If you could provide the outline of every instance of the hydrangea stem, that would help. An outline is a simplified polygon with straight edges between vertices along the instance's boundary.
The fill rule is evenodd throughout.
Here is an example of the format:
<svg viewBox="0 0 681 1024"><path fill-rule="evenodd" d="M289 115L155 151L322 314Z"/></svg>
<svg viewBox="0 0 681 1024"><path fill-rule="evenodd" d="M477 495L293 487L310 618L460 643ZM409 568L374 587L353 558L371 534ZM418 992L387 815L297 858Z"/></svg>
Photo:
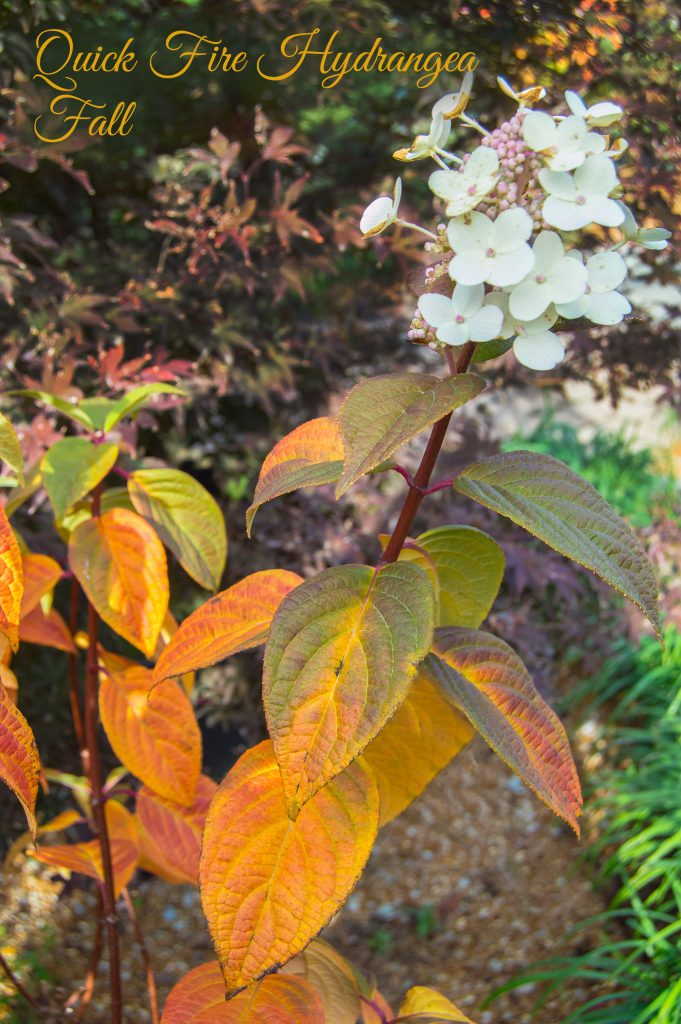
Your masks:
<svg viewBox="0 0 681 1024"><path fill-rule="evenodd" d="M379 565L383 565L395 562L398 558L427 489L453 413L449 413L434 424L418 469L415 474L396 524ZM456 361L448 351L450 357L447 361L453 376L467 371L475 351L475 344L470 342L464 345Z"/></svg>

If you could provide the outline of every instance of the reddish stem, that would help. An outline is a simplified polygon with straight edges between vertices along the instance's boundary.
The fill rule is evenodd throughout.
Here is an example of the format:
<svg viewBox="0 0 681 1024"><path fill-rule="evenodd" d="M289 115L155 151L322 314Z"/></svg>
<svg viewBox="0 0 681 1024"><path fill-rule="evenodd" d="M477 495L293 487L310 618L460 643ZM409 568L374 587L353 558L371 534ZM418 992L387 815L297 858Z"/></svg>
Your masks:
<svg viewBox="0 0 681 1024"><path fill-rule="evenodd" d="M137 917L131 897L126 887L123 891L123 897L128 915L134 928L138 944L140 948L145 968L152 1020L152 1024L158 1024L158 1002L156 985L150 958L142 930Z"/></svg>
<svg viewBox="0 0 681 1024"><path fill-rule="evenodd" d="M78 671L78 660L76 652L68 655L69 689L70 703L75 734L83 767L84 774L88 775L89 769L88 754L80 702ZM78 610L80 589L77 581L73 579L71 590L69 624L72 638L76 634L78 623Z"/></svg>
<svg viewBox="0 0 681 1024"><path fill-rule="evenodd" d="M20 996L28 1002L34 1009L37 1008L36 1002L29 992L25 988L22 983L16 976L0 952L0 968L14 987Z"/></svg>
<svg viewBox="0 0 681 1024"><path fill-rule="evenodd" d="M97 693L99 668L98 663L98 616L93 606L88 601L88 644L85 683L85 736L89 757L89 778L92 796L93 816L101 850L104 879L102 893L104 913L103 918L107 934L110 975L111 1024L122 1024L122 1003L119 943L111 848L106 819L99 746L97 733L98 717ZM93 493L93 516L99 514L101 484Z"/></svg>
<svg viewBox="0 0 681 1024"><path fill-rule="evenodd" d="M397 522L379 565L389 564L397 560L408 535L423 498L428 491L429 482L453 413L449 413L434 424L420 464L414 477ZM453 355L448 349L446 353L448 364L453 375L467 372L474 353L475 343L470 342L463 346L458 360L454 361ZM435 485L435 489L441 489L439 485Z"/></svg>

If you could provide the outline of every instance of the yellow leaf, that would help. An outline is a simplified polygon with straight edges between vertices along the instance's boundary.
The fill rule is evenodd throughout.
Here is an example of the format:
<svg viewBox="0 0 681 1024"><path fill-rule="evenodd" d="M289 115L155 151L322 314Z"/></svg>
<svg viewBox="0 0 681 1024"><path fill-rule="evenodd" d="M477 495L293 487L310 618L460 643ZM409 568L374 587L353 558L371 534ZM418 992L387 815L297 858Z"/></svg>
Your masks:
<svg viewBox="0 0 681 1024"><path fill-rule="evenodd" d="M63 571L61 567L52 557L28 552L23 555L22 562L24 578L24 590L20 614L21 619L28 615L37 607L44 595L48 594L62 577Z"/></svg>
<svg viewBox="0 0 681 1024"><path fill-rule="evenodd" d="M409 990L400 1009L398 1019L413 1024L447 1024L447 1022L462 1022L462 1024L474 1024L471 1020L449 1000L434 990L426 987L416 986Z"/></svg>
<svg viewBox="0 0 681 1024"><path fill-rule="evenodd" d="M419 673L412 683L405 700L377 736L365 749L364 756L377 780L380 797L380 826L384 825L402 812L426 787L449 762L475 736L475 730L463 714L456 710L424 673Z"/></svg>
<svg viewBox="0 0 681 1024"><path fill-rule="evenodd" d="M223 781L211 803L204 832L200 869L202 905L222 968L229 997L299 953L337 911L354 886L368 858L378 828L378 792L372 774L360 759L316 794L302 810L294 823L288 818L278 768L270 742L264 742L244 754Z"/></svg>
<svg viewBox="0 0 681 1024"><path fill-rule="evenodd" d="M14 652L19 647L18 629L23 591L23 570L21 553L16 538L4 510L0 505L0 632L6 635Z"/></svg>
<svg viewBox="0 0 681 1024"><path fill-rule="evenodd" d="M16 795L24 809L31 834L35 839L36 829L35 806L38 789L40 770L39 756L32 731L27 721L11 699L2 683L0 683L0 777Z"/></svg>
<svg viewBox="0 0 681 1024"><path fill-rule="evenodd" d="M75 576L102 619L113 629L149 657L153 655L168 606L168 580L165 550L153 528L140 515L121 508L114 508L100 516L80 523L71 534L69 541L69 561Z"/></svg>

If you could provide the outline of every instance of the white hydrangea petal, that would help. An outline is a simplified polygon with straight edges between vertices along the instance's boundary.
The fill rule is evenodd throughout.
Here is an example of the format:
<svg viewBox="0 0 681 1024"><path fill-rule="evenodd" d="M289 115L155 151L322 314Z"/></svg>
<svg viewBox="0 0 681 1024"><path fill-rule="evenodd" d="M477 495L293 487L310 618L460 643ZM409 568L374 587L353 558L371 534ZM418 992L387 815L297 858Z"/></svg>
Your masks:
<svg viewBox="0 0 681 1024"><path fill-rule="evenodd" d="M533 228L532 218L522 207L515 206L499 214L493 223L491 237L491 247L498 253L510 253L517 249L529 238Z"/></svg>
<svg viewBox="0 0 681 1024"><path fill-rule="evenodd" d="M554 196L548 196L543 204L542 211L543 218L546 223L563 231L572 231L582 228L591 223L592 219L586 205L580 206L576 204Z"/></svg>
<svg viewBox="0 0 681 1024"><path fill-rule="evenodd" d="M594 132L589 132L582 141L581 150L587 155L598 155L604 153L606 146L606 142L603 136Z"/></svg>
<svg viewBox="0 0 681 1024"><path fill-rule="evenodd" d="M551 273L553 267L563 259L564 255L563 243L559 235L555 232L544 230L539 233L533 245L533 249L535 257L535 271L546 276Z"/></svg>
<svg viewBox="0 0 681 1024"><path fill-rule="evenodd" d="M485 280L490 284L499 287L506 287L517 284L527 275L534 265L534 256L530 246L523 242L519 247L510 252L499 254L489 260L490 266Z"/></svg>
<svg viewBox="0 0 681 1024"><path fill-rule="evenodd" d="M561 362L565 354L564 346L558 337L548 330L547 332L529 337L517 337L514 342L513 349L517 359L524 365L531 369L539 371L551 369Z"/></svg>
<svg viewBox="0 0 681 1024"><path fill-rule="evenodd" d="M478 311L482 305L485 291L483 283L471 286L461 284L457 284L452 295L451 303L455 314L459 314L465 317L470 317Z"/></svg>
<svg viewBox="0 0 681 1024"><path fill-rule="evenodd" d="M582 208L588 213L589 219L587 223L592 222L603 226L612 227L616 227L622 224L624 217L624 213L619 205L615 200L599 197L590 197Z"/></svg>
<svg viewBox="0 0 681 1024"><path fill-rule="evenodd" d="M636 239L638 234L638 227L631 211L621 200L618 200L618 204L622 210L624 215L624 219L621 225L621 229L626 239L632 241Z"/></svg>
<svg viewBox="0 0 681 1024"><path fill-rule="evenodd" d="M580 96L575 92L571 90L567 90L565 93L565 98L568 106L572 112L574 114L581 117L586 117L587 113L587 108Z"/></svg>
<svg viewBox="0 0 681 1024"><path fill-rule="evenodd" d="M402 181L400 176L396 180L393 192L393 214L396 215L401 201L402 193Z"/></svg>
<svg viewBox="0 0 681 1024"><path fill-rule="evenodd" d="M588 305L588 295L582 295L581 297L569 303L556 303L555 308L559 316L565 319L576 319L585 315Z"/></svg>
<svg viewBox="0 0 681 1024"><path fill-rule="evenodd" d="M576 195L576 189L572 178L569 174L544 168L539 173L539 180L545 192L560 199L571 201Z"/></svg>
<svg viewBox="0 0 681 1024"><path fill-rule="evenodd" d="M492 261L490 258L485 256L483 251L471 249L457 254L449 263L449 275L453 280L466 285L476 285L486 282Z"/></svg>
<svg viewBox="0 0 681 1024"><path fill-rule="evenodd" d="M532 335L545 332L553 326L558 318L555 308L552 304L545 311L542 315L531 321L527 322L523 322L524 329L522 333L525 335Z"/></svg>
<svg viewBox="0 0 681 1024"><path fill-rule="evenodd" d="M555 144L556 130L555 122L549 114L539 111L531 111L523 120L523 137L529 148L537 152L547 149Z"/></svg>
<svg viewBox="0 0 681 1024"><path fill-rule="evenodd" d="M671 238L672 233L666 229L660 228L653 228L649 229L642 229L638 232L637 239L638 243L645 248L652 251L659 251L667 247L669 238Z"/></svg>
<svg viewBox="0 0 681 1024"><path fill-rule="evenodd" d="M499 161L497 153L490 147L481 145L472 152L465 166L464 170L465 176L473 178L494 176L499 168Z"/></svg>
<svg viewBox="0 0 681 1024"><path fill-rule="evenodd" d="M366 237L380 233L391 221L393 212L393 201L392 197L386 196L381 196L373 201L363 212L360 222L360 230Z"/></svg>
<svg viewBox="0 0 681 1024"><path fill-rule="evenodd" d="M579 148L582 141L587 134L587 125L585 120L581 117L577 115L572 115L565 118L558 125L556 129L556 145L560 148L574 149Z"/></svg>
<svg viewBox="0 0 681 1024"><path fill-rule="evenodd" d="M489 341L498 337L503 325L503 313L497 306L483 306L467 320L470 333L470 339L477 342Z"/></svg>
<svg viewBox="0 0 681 1024"><path fill-rule="evenodd" d="M622 108L616 104L609 101L604 101L595 104L588 109L588 122L595 127L608 127L620 120L624 112Z"/></svg>
<svg viewBox="0 0 681 1024"><path fill-rule="evenodd" d="M605 251L597 253L589 258L586 265L590 287L594 291L601 292L610 291L617 288L625 278L627 274L626 263L619 253L612 251Z"/></svg>
<svg viewBox="0 0 681 1024"><path fill-rule="evenodd" d="M444 343L455 346L464 344L470 340L470 327L468 322L457 323L452 321L439 328L437 332L437 338Z"/></svg>
<svg viewBox="0 0 681 1024"><path fill-rule="evenodd" d="M447 238L452 249L456 252L472 249L480 249L484 250L489 247L492 231L492 222L487 216L476 211L472 213L469 222L459 219L453 219L449 221L447 229Z"/></svg>
<svg viewBox="0 0 681 1024"><path fill-rule="evenodd" d="M428 293L421 296L418 301L418 308L425 319L433 327L438 328L443 324L453 320L455 313L453 308L451 299L443 295L436 293Z"/></svg>
<svg viewBox="0 0 681 1024"><path fill-rule="evenodd" d="M631 312L631 306L628 300L616 290L603 293L592 292L588 297L588 303L585 315L593 322L600 325L610 326L620 323L624 317Z"/></svg>
<svg viewBox="0 0 681 1024"><path fill-rule="evenodd" d="M608 196L617 183L617 175L612 161L603 156L592 156L587 158L574 174L574 184L578 194L590 196Z"/></svg>
<svg viewBox="0 0 681 1024"><path fill-rule="evenodd" d="M428 186L433 193L442 198L448 198L452 187L456 189L458 193L462 176L458 171L439 169L430 174L428 181Z"/></svg>
<svg viewBox="0 0 681 1024"><path fill-rule="evenodd" d="M451 198L447 201L445 213L449 217L461 216L473 210L479 203L484 193L477 191L470 191L470 185L467 190L462 192L459 196Z"/></svg>
<svg viewBox="0 0 681 1024"><path fill-rule="evenodd" d="M509 312L509 294L499 291L486 293L483 305L498 308L502 315L502 323L497 336L502 339L506 339L516 332L512 317Z"/></svg>
<svg viewBox="0 0 681 1024"><path fill-rule="evenodd" d="M547 164L550 169L559 172L564 172L571 171L578 167L584 162L585 155L580 149L566 150L560 150L554 155L550 156L547 160Z"/></svg>
<svg viewBox="0 0 681 1024"><path fill-rule="evenodd" d="M551 290L547 282L541 284L537 282L534 273L518 284L511 292L509 306L512 316L518 320L525 321L531 321L539 317L550 304L552 299Z"/></svg>
<svg viewBox="0 0 681 1024"><path fill-rule="evenodd" d="M547 282L552 302L571 302L577 299L585 292L588 274L587 269L582 263L566 256L555 266Z"/></svg>

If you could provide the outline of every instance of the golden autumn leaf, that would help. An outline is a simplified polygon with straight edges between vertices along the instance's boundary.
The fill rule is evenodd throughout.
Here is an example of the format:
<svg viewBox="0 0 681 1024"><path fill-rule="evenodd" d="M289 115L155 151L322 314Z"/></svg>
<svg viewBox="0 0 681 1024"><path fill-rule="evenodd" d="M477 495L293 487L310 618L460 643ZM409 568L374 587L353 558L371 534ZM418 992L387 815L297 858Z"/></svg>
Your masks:
<svg viewBox="0 0 681 1024"><path fill-rule="evenodd" d="M33 611L40 602L42 597L52 590L63 574L61 566L52 558L45 555L27 552L23 555L22 560L24 579L24 589L21 606L20 615L22 619Z"/></svg>
<svg viewBox="0 0 681 1024"><path fill-rule="evenodd" d="M318 995L310 984L302 978L283 975L270 975L257 985L226 1002L224 980L217 962L211 961L192 970L175 985L168 996L161 1019L161 1024L325 1024L324 1010ZM327 1019L326 1024L335 1024Z"/></svg>
<svg viewBox="0 0 681 1024"><path fill-rule="evenodd" d="M352 565L330 568L291 592L283 602L274 619L266 647L263 676L263 698L268 727L280 768L290 816L295 817L307 800L355 758L377 734L404 699L417 666L430 648L435 614L435 596L425 571L414 565L398 562L377 571L368 566Z"/></svg>
<svg viewBox="0 0 681 1024"><path fill-rule="evenodd" d="M393 716L364 751L364 757L376 777L380 798L380 826L384 825L402 812L426 787L449 762L475 736L475 730L464 715L453 706L423 672L419 672L411 685L404 701Z"/></svg>
<svg viewBox="0 0 681 1024"><path fill-rule="evenodd" d="M36 606L29 614L22 618L19 624L19 641L50 647L68 653L77 653L71 633L62 616L53 607L46 615L40 606Z"/></svg>
<svg viewBox="0 0 681 1024"><path fill-rule="evenodd" d="M141 516L122 508L115 508L76 526L69 539L69 564L90 601L104 622L149 657L153 655L167 610L169 593L166 557L163 546L153 528Z"/></svg>
<svg viewBox="0 0 681 1024"><path fill-rule="evenodd" d="M26 720L7 693L4 685L0 682L0 777L15 794L23 806L31 834L35 839L36 829L35 804L38 790L40 771L39 756L32 731Z"/></svg>
<svg viewBox="0 0 681 1024"><path fill-rule="evenodd" d="M378 791L372 774L359 758L306 803L295 822L288 818L279 771L271 743L266 741L246 752L224 779L212 801L205 826L200 868L200 882L203 907L230 997L293 957L328 923L352 890L369 856L378 827Z"/></svg>
<svg viewBox="0 0 681 1024"><path fill-rule="evenodd" d="M301 424L277 443L264 460L261 468L252 503L246 514L247 531L250 538L253 520L259 508L265 503L277 497L301 488L335 482L340 478L343 467L343 446L337 421L331 417L320 417Z"/></svg>
<svg viewBox="0 0 681 1024"><path fill-rule="evenodd" d="M311 942L300 955L286 965L286 973L303 977L310 982L319 995L324 1007L326 1021L330 1024L356 1024L362 1010L361 990L358 972L349 962L328 943L320 939Z"/></svg>
<svg viewBox="0 0 681 1024"><path fill-rule="evenodd" d="M525 667L514 651L502 640L484 631L449 627L436 631L432 654L424 661L423 668L445 697L461 710L498 755L547 805L579 834L578 818L582 807L581 790L567 735L559 718L537 691Z"/></svg>
<svg viewBox="0 0 681 1024"><path fill-rule="evenodd" d="M116 670L107 667L113 663L109 657L100 673L99 694L99 710L102 724L116 756L129 771L158 794L186 806L192 806L201 769L202 751L201 736L191 704L182 687L174 681L150 693L152 671L131 661Z"/></svg>
<svg viewBox="0 0 681 1024"><path fill-rule="evenodd" d="M19 687L18 680L14 672L6 665L0 663L0 683L5 689L10 700L16 705L18 702L18 695Z"/></svg>
<svg viewBox="0 0 681 1024"><path fill-rule="evenodd" d="M214 664L231 655L263 643L267 638L272 618L285 596L302 582L302 578L295 573L283 570L265 570L250 575L204 603L183 621L161 654L154 670L154 683Z"/></svg>
<svg viewBox="0 0 681 1024"><path fill-rule="evenodd" d="M198 884L202 834L210 802L217 788L216 782L203 774L198 781L195 798L190 808L162 797L144 785L137 794L136 814L140 833L142 850L152 863L173 877L172 881Z"/></svg>
<svg viewBox="0 0 681 1024"><path fill-rule="evenodd" d="M448 1022L460 1022L460 1024L474 1024L471 1020L448 999L433 989L421 986L416 986L409 990L399 1011L398 1021L410 1024L448 1024Z"/></svg>
<svg viewBox="0 0 681 1024"><path fill-rule="evenodd" d="M23 457L18 437L12 424L4 414L0 413L0 461L4 462L16 473L18 485L22 486L24 482L24 466Z"/></svg>
<svg viewBox="0 0 681 1024"><path fill-rule="evenodd" d="M6 635L14 651L18 649L18 628L23 591L23 571L21 553L15 536L4 509L0 505L0 632Z"/></svg>
<svg viewBox="0 0 681 1024"><path fill-rule="evenodd" d="M106 805L106 814L114 879L114 892L117 897L131 879L137 866L139 854L139 846L132 816L117 801L108 801ZM100 882L104 882L104 874L100 844L98 838L87 842L40 847L30 854L44 864L89 876Z"/></svg>

